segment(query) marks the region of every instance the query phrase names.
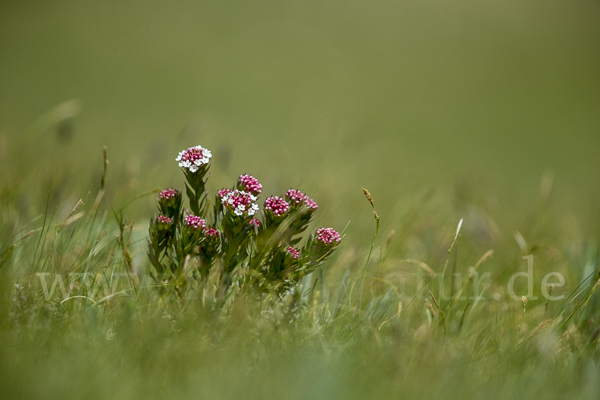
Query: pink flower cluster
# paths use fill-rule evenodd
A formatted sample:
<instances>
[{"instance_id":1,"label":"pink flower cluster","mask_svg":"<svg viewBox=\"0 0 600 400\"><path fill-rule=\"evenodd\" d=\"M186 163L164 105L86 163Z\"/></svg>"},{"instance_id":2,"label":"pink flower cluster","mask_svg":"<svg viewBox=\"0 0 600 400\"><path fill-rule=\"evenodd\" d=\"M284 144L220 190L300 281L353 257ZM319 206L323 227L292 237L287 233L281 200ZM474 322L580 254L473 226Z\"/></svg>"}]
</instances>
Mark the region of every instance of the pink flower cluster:
<instances>
[{"instance_id":1,"label":"pink flower cluster","mask_svg":"<svg viewBox=\"0 0 600 400\"><path fill-rule=\"evenodd\" d=\"M231 210L237 216L241 216L245 215L249 216L253 216L259 209L258 205L255 202L257 198L253 195L244 191L236 190L231 191L225 195L221 199L223 206Z\"/></svg>"},{"instance_id":2,"label":"pink flower cluster","mask_svg":"<svg viewBox=\"0 0 600 400\"><path fill-rule=\"evenodd\" d=\"M225 196L230 193L231 193L232 190L228 188L226 188L219 190L217 193L220 198L224 197Z\"/></svg>"},{"instance_id":3,"label":"pink flower cluster","mask_svg":"<svg viewBox=\"0 0 600 400\"><path fill-rule=\"evenodd\" d=\"M206 228L205 230L204 228L204 233L207 237L211 238L215 238L219 237L219 233L216 229L210 228Z\"/></svg>"},{"instance_id":4,"label":"pink flower cluster","mask_svg":"<svg viewBox=\"0 0 600 400\"><path fill-rule=\"evenodd\" d=\"M179 167L183 168L187 168L192 173L196 172L201 166L209 163L212 154L209 150L202 147L203 146L197 145L199 146L191 147L180 152L176 159L179 163Z\"/></svg>"},{"instance_id":5,"label":"pink flower cluster","mask_svg":"<svg viewBox=\"0 0 600 400\"><path fill-rule=\"evenodd\" d=\"M164 199L167 200L176 196L178 192L177 190L171 189L166 189L159 193L159 194L160 199Z\"/></svg>"},{"instance_id":6,"label":"pink flower cluster","mask_svg":"<svg viewBox=\"0 0 600 400\"><path fill-rule=\"evenodd\" d=\"M291 189L286 192L286 198L294 205L298 206L302 204L311 210L317 210L318 206L312 199L300 191L295 189Z\"/></svg>"},{"instance_id":7,"label":"pink flower cluster","mask_svg":"<svg viewBox=\"0 0 600 400\"><path fill-rule=\"evenodd\" d=\"M249 221L249 225L258 228L260 227L260 220L255 218L254 218Z\"/></svg>"},{"instance_id":8,"label":"pink flower cluster","mask_svg":"<svg viewBox=\"0 0 600 400\"><path fill-rule=\"evenodd\" d=\"M200 228L205 236L211 238L215 238L219 237L219 232L215 229L211 228L207 228L205 220L197 216L191 215L187 215L185 218L185 223L187 227L193 230Z\"/></svg>"},{"instance_id":9,"label":"pink flower cluster","mask_svg":"<svg viewBox=\"0 0 600 400\"><path fill-rule=\"evenodd\" d=\"M298 250L291 246L289 246L286 250L292 257L295 260L299 258L300 257L300 253Z\"/></svg>"},{"instance_id":10,"label":"pink flower cluster","mask_svg":"<svg viewBox=\"0 0 600 400\"><path fill-rule=\"evenodd\" d=\"M161 215L157 217L157 221L162 224L168 224L172 223L172 219L168 217Z\"/></svg>"},{"instance_id":11,"label":"pink flower cluster","mask_svg":"<svg viewBox=\"0 0 600 400\"><path fill-rule=\"evenodd\" d=\"M238 181L238 187L245 192L250 193L256 195L262 193L262 184L259 183L257 179L250 175L247 174L239 176Z\"/></svg>"},{"instance_id":12,"label":"pink flower cluster","mask_svg":"<svg viewBox=\"0 0 600 400\"><path fill-rule=\"evenodd\" d=\"M203 231L206 227L206 221L203 219L197 216L191 215L186 215L185 220L186 226L194 230L195 230L200 227Z\"/></svg>"},{"instance_id":13,"label":"pink flower cluster","mask_svg":"<svg viewBox=\"0 0 600 400\"><path fill-rule=\"evenodd\" d=\"M321 243L327 245L332 245L340 242L341 238L339 233L332 228L321 228L317 230L317 236L316 240Z\"/></svg>"},{"instance_id":14,"label":"pink flower cluster","mask_svg":"<svg viewBox=\"0 0 600 400\"><path fill-rule=\"evenodd\" d=\"M273 213L276 217L280 217L288 212L291 206L282 198L277 196L273 196L266 199L264 205L264 209Z\"/></svg>"}]
</instances>

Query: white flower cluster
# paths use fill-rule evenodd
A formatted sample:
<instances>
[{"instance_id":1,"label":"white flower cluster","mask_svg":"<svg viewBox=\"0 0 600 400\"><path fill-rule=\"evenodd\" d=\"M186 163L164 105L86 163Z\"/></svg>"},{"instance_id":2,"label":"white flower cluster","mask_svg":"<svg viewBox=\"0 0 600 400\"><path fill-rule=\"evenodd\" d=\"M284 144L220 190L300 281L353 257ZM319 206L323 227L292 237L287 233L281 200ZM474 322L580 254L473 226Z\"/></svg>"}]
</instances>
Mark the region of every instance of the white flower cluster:
<instances>
[{"instance_id":1,"label":"white flower cluster","mask_svg":"<svg viewBox=\"0 0 600 400\"><path fill-rule=\"evenodd\" d=\"M179 167L189 169L189 171L193 173L197 171L202 165L208 164L212 155L211 151L202 147L203 146L197 145L199 146L191 147L180 152L176 159L179 163Z\"/></svg>"},{"instance_id":2,"label":"white flower cluster","mask_svg":"<svg viewBox=\"0 0 600 400\"><path fill-rule=\"evenodd\" d=\"M234 190L224 195L221 200L223 205L227 208L233 211L236 216L248 215L249 216L254 216L259 209L258 205L255 202L257 197L249 193L242 191L238 190Z\"/></svg>"}]
</instances>

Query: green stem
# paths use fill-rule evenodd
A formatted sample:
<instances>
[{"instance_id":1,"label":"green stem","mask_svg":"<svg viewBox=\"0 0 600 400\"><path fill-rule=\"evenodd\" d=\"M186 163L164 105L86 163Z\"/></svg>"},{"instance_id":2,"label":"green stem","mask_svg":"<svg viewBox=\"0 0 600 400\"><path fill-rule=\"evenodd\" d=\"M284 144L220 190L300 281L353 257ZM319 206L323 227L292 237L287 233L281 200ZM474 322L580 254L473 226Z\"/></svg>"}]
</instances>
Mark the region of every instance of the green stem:
<instances>
[{"instance_id":1,"label":"green stem","mask_svg":"<svg viewBox=\"0 0 600 400\"><path fill-rule=\"evenodd\" d=\"M380 224L380 219L376 211L375 211L373 202L369 192L365 188L363 190L373 209L373 212L376 223L376 228L369 253L364 267L359 292L359 297L357 311L360 311L362 302L362 295L364 287L364 283L366 276L366 274L371 257L372 253L378 233Z\"/></svg>"}]
</instances>

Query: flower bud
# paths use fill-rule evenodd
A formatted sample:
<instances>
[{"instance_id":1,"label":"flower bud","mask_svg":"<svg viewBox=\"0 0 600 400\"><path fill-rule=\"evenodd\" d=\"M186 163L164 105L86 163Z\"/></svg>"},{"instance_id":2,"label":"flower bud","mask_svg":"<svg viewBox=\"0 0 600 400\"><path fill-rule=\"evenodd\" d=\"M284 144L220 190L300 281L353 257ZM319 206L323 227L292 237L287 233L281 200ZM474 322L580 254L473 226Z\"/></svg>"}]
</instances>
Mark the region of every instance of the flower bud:
<instances>
[{"instance_id":1,"label":"flower bud","mask_svg":"<svg viewBox=\"0 0 600 400\"><path fill-rule=\"evenodd\" d=\"M278 196L273 196L266 199L264 204L264 208L265 212L267 212L271 215L278 218L283 216L287 214L290 208L289 203L282 198Z\"/></svg>"},{"instance_id":2,"label":"flower bud","mask_svg":"<svg viewBox=\"0 0 600 400\"><path fill-rule=\"evenodd\" d=\"M340 234L332 228L319 228L317 232L316 240L319 244L327 246L334 246L340 242L341 240Z\"/></svg>"},{"instance_id":3,"label":"flower bud","mask_svg":"<svg viewBox=\"0 0 600 400\"><path fill-rule=\"evenodd\" d=\"M185 226L189 229L193 230L197 230L199 228L203 231L206 227L206 221L203 219L197 216L191 215L187 215L184 220Z\"/></svg>"},{"instance_id":4,"label":"flower bud","mask_svg":"<svg viewBox=\"0 0 600 400\"><path fill-rule=\"evenodd\" d=\"M288 246L286 250L289 256L291 256L292 259L296 260L300 257L300 253L298 250L291 246Z\"/></svg>"},{"instance_id":5,"label":"flower bud","mask_svg":"<svg viewBox=\"0 0 600 400\"><path fill-rule=\"evenodd\" d=\"M285 198L291 203L292 208L296 209L300 208L304 206L308 212L312 212L318 209L318 205L309 197L302 192L294 189L291 189L286 192Z\"/></svg>"},{"instance_id":6,"label":"flower bud","mask_svg":"<svg viewBox=\"0 0 600 400\"><path fill-rule=\"evenodd\" d=\"M158 197L159 209L161 213L171 218L175 217L179 212L182 202L182 194L178 190L174 189L167 189L160 192Z\"/></svg>"},{"instance_id":7,"label":"flower bud","mask_svg":"<svg viewBox=\"0 0 600 400\"><path fill-rule=\"evenodd\" d=\"M262 184L259 183L257 179L250 175L244 174L246 175L241 175L238 179L237 187L238 189L254 195L259 195L262 191Z\"/></svg>"}]
</instances>

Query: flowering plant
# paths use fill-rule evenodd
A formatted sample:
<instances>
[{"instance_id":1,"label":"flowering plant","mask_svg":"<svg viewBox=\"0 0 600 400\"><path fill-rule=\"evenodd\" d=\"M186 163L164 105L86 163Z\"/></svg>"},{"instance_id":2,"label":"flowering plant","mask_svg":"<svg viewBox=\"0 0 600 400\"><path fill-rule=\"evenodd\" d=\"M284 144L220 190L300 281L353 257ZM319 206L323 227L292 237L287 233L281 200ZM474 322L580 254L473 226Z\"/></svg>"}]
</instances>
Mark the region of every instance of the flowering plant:
<instances>
[{"instance_id":1,"label":"flowering plant","mask_svg":"<svg viewBox=\"0 0 600 400\"><path fill-rule=\"evenodd\" d=\"M263 210L259 208L258 197L262 192L263 187L255 177L245 174L239 177L234 187L220 190L215 194L213 207L209 207L205 188L212 155L210 151L199 145L180 152L176 159L185 176L189 210L184 209L182 193L175 189L167 189L160 192L157 199L159 214L149 222L148 256L156 272L153 276L158 283L174 282L177 290L183 289L189 276L200 282L206 281L213 272L218 275L222 293L226 293L234 286L254 287L263 290L285 291L322 264L335 250L341 239L341 235L331 228L321 228L309 236L302 247L303 232L307 229L318 206L315 201L299 190L290 189L282 196L270 196L264 201Z\"/></svg>"}]
</instances>

